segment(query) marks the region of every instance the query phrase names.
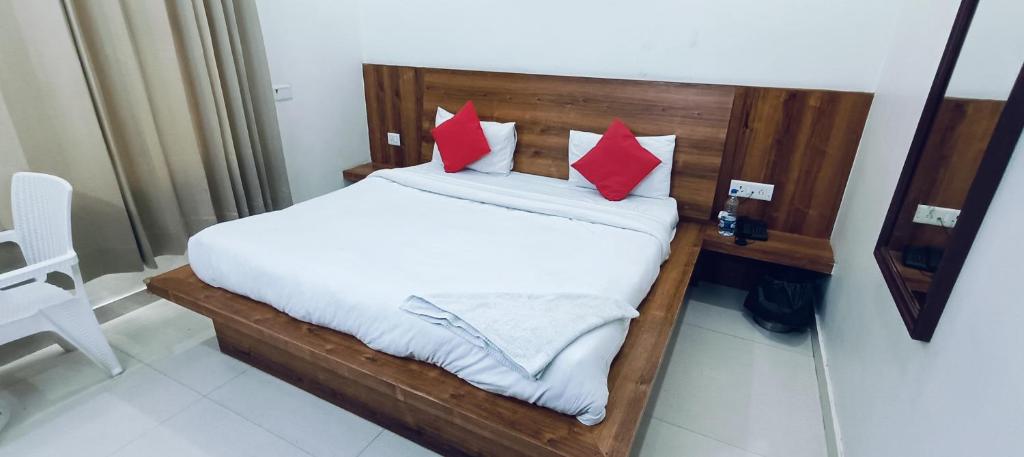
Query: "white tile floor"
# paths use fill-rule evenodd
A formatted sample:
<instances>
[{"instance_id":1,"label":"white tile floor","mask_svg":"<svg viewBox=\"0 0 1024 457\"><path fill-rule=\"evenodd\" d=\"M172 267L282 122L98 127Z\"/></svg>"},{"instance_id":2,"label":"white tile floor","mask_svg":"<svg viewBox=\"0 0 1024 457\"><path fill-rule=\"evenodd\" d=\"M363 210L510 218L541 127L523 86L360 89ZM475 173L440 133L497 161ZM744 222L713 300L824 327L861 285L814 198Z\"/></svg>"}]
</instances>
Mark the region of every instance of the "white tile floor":
<instances>
[{"instance_id":1,"label":"white tile floor","mask_svg":"<svg viewBox=\"0 0 1024 457\"><path fill-rule=\"evenodd\" d=\"M711 285L702 285L691 290L684 318L663 371L663 378L653 397L652 418L647 437L640 446L640 456L712 456L825 457L826 448L817 381L809 333L780 335L768 332L755 325L742 311L743 291Z\"/></svg>"},{"instance_id":2,"label":"white tile floor","mask_svg":"<svg viewBox=\"0 0 1024 457\"><path fill-rule=\"evenodd\" d=\"M146 278L174 269L187 263L187 257L183 255L164 255L155 257L156 268L147 268L143 271L135 272L117 273L104 275L86 282L85 287L87 295L94 305L105 304L136 292L144 288L142 281Z\"/></svg>"},{"instance_id":3,"label":"white tile floor","mask_svg":"<svg viewBox=\"0 0 1024 457\"><path fill-rule=\"evenodd\" d=\"M161 299L103 325L127 372L111 380L79 353L65 353L55 345L0 367L0 400L14 406L12 422L0 434L0 456L246 456L362 456L425 456L434 454L371 423L219 353L209 320ZM638 456L735 457L825 457L825 442L809 335L777 336L754 327L739 309L743 294L733 289L704 285L692 289L683 324L675 339L636 448Z\"/></svg>"}]
</instances>

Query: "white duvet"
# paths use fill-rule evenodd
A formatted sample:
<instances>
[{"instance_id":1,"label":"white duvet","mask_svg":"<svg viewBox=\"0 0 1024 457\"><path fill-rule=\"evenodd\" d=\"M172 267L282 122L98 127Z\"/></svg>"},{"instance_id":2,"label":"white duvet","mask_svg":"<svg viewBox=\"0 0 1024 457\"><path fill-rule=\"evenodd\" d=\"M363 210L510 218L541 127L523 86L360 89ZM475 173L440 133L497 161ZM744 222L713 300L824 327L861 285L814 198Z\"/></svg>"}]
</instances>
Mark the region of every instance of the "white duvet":
<instances>
[{"instance_id":1,"label":"white duvet","mask_svg":"<svg viewBox=\"0 0 1024 457\"><path fill-rule=\"evenodd\" d=\"M576 416L583 424L598 424L606 415L608 370L626 335L629 320L617 320L580 336L552 360L538 379L526 377L445 327L429 323L400 308L411 295L510 292L541 294L575 292L606 296L636 307L648 292L666 255L678 218L675 200L630 197L620 202L605 201L596 191L570 186L566 181L516 173L503 177L467 171L446 175L432 163L404 169L378 171L357 184L282 210L213 226L190 238L188 254L192 268L202 281L268 304L296 318L355 336L373 349L438 365L480 388Z\"/></svg>"}]
</instances>

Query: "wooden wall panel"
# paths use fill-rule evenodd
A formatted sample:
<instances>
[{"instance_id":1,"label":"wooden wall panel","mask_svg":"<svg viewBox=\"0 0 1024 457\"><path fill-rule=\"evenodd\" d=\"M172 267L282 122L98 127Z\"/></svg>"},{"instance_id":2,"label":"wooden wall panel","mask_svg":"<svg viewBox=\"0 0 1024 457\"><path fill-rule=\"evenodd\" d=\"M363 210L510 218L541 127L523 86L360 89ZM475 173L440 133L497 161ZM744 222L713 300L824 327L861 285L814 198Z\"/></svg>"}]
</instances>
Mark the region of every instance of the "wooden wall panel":
<instances>
[{"instance_id":1,"label":"wooden wall panel","mask_svg":"<svg viewBox=\"0 0 1024 457\"><path fill-rule=\"evenodd\" d=\"M373 163L399 167L418 163L418 150L420 143L420 104L422 97L420 72L418 68L376 65L364 65L363 69L371 159ZM387 142L387 132L393 132L401 134L401 146L390 146Z\"/></svg>"},{"instance_id":2,"label":"wooden wall panel","mask_svg":"<svg viewBox=\"0 0 1024 457\"><path fill-rule=\"evenodd\" d=\"M867 93L790 89L742 87L737 89L731 127L717 193L715 208L723 208L731 178L776 185L772 202L745 200L741 203L740 214L764 220L770 229L819 238L829 238L835 221L873 96Z\"/></svg>"},{"instance_id":3,"label":"wooden wall panel","mask_svg":"<svg viewBox=\"0 0 1024 457\"><path fill-rule=\"evenodd\" d=\"M409 165L419 163L419 152L422 142L421 122L423 91L422 72L415 68L409 67L399 67L399 102L401 123L399 128L402 139L402 160L397 162L398 166Z\"/></svg>"},{"instance_id":4,"label":"wooden wall panel","mask_svg":"<svg viewBox=\"0 0 1024 457\"><path fill-rule=\"evenodd\" d=\"M568 172L567 155L568 129L602 132L613 117L621 117L639 135L679 134L672 195L681 201L681 215L703 219L713 217L723 205L731 178L776 184L773 202L744 201L741 214L766 220L771 230L818 238L829 239L872 99L872 94L834 91L723 86L449 70L366 64L364 68L372 160L392 166L405 166L429 160L433 145L430 133L437 105L454 112L468 99L473 99L483 120L516 121L519 143L516 155L516 171L565 178ZM403 147L387 146L386 131L401 132Z\"/></svg>"},{"instance_id":5,"label":"wooden wall panel","mask_svg":"<svg viewBox=\"0 0 1024 457\"><path fill-rule=\"evenodd\" d=\"M363 77L366 106L371 162L381 164L392 164L391 153L386 141L387 121L384 117L384 106L387 98L383 92L383 87L381 83L383 67L374 65L363 65Z\"/></svg>"}]
</instances>

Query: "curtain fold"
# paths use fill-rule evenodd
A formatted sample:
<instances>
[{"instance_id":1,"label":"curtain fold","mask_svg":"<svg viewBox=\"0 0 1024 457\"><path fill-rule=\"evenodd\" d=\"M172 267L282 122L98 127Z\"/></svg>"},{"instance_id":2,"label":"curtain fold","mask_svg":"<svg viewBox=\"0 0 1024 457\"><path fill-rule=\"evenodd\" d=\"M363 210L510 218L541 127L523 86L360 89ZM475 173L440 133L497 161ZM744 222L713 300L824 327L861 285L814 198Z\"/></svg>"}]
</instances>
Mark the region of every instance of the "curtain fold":
<instances>
[{"instance_id":1,"label":"curtain fold","mask_svg":"<svg viewBox=\"0 0 1024 457\"><path fill-rule=\"evenodd\" d=\"M102 173L70 179L76 190L94 180L106 181L105 198L113 201L111 189L116 189L118 217L101 223L118 227L120 234L103 243L77 234L97 222L91 213L76 212L84 221L74 225L77 248L88 276L138 268L139 260L152 266L156 255L184 253L188 236L215 223L286 207L291 204L268 68L254 3L248 1L214 0L64 0L60 2L13 0L9 6L16 19L5 19L19 26L8 34L22 45L0 44L0 65L11 59L34 60L25 52L47 40L58 44L63 39L61 68L76 67L78 78L68 74L65 81L46 80L57 64L47 58L41 71L28 72L18 68L0 68L0 89L7 95L9 86L30 85L38 92L60 89L54 85L76 86L77 104L84 105L86 96L91 114L81 105L76 119L46 119L49 129L60 130L76 120L88 125L80 135L61 135L71 142L88 135L92 148L89 156L69 153L65 144L40 137L41 144L20 144L25 168L66 176L58 168L37 165L53 158L75 167L102 169ZM86 251L106 251L113 245L135 247L129 258L87 262ZM12 119L33 116L26 100L8 100L6 104ZM44 37L25 29L44 23L58 34ZM40 129L13 121L18 137L28 128L30 136ZM50 108L63 109L66 99L51 96Z\"/></svg>"},{"instance_id":2,"label":"curtain fold","mask_svg":"<svg viewBox=\"0 0 1024 457\"><path fill-rule=\"evenodd\" d=\"M93 277L106 272L139 270L143 266L135 238L96 117L94 108L59 1L3 0L0 4L0 98L2 102L0 155L0 229L11 228L10 207L10 176L16 171L38 171L60 176L71 182L75 189L72 211L74 241L83 272ZM20 262L20 254L12 245L0 245L0 270Z\"/></svg>"}]
</instances>

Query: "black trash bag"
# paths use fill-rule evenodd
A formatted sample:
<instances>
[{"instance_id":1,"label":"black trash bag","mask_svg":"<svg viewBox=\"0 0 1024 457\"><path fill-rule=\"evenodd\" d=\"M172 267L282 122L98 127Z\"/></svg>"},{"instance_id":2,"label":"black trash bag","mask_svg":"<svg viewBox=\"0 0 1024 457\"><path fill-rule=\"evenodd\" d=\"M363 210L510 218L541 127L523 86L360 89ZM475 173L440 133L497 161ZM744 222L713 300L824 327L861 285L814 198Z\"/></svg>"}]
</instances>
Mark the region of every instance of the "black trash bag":
<instances>
[{"instance_id":1,"label":"black trash bag","mask_svg":"<svg viewBox=\"0 0 1024 457\"><path fill-rule=\"evenodd\" d=\"M814 310L819 293L820 276L812 273L798 270L780 269L780 270L766 274L758 284L750 291L744 303L745 308L753 315L755 321L765 329L776 332L790 332L802 330L811 324L814 318Z\"/></svg>"}]
</instances>

